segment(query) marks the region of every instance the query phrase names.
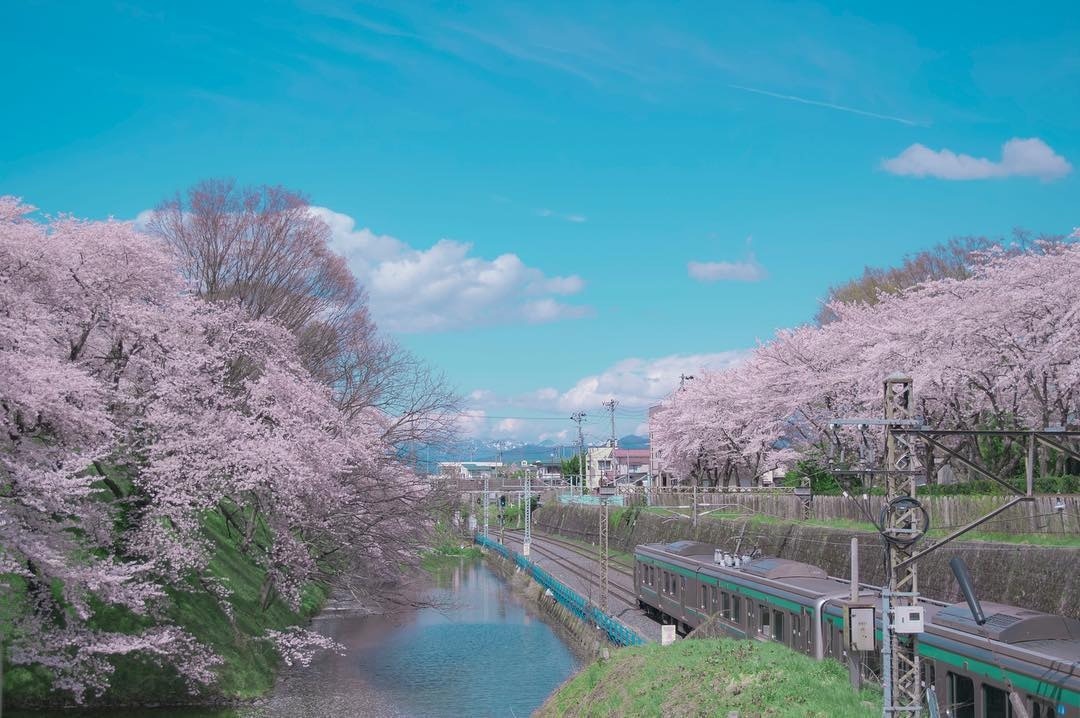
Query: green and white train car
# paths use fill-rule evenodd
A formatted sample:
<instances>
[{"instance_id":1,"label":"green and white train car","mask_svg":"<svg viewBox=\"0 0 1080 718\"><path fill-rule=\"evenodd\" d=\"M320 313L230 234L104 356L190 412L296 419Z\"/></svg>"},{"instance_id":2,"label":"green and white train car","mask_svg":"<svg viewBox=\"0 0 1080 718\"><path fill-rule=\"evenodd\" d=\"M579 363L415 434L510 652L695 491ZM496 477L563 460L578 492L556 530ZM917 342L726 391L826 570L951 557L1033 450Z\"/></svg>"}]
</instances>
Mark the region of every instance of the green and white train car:
<instances>
[{"instance_id":1,"label":"green and white train car","mask_svg":"<svg viewBox=\"0 0 1080 718\"><path fill-rule=\"evenodd\" d=\"M722 556L712 545L683 540L672 544L642 544L635 549L635 585L639 606L658 620L675 625L684 635L712 616L723 632L736 637L779 642L815 658L845 660L844 621L845 607L850 604L850 582L828 576L820 567L783 559ZM977 627L966 604L948 605L927 600L924 604L925 631L917 636L924 686L933 687L943 714L952 718L1013 718L1008 695L1009 686L1025 700L1031 718L1080 718L1080 620L994 603L982 604L989 621ZM881 605L876 590L861 589L857 603ZM879 670L877 653L863 654L873 670Z\"/></svg>"}]
</instances>

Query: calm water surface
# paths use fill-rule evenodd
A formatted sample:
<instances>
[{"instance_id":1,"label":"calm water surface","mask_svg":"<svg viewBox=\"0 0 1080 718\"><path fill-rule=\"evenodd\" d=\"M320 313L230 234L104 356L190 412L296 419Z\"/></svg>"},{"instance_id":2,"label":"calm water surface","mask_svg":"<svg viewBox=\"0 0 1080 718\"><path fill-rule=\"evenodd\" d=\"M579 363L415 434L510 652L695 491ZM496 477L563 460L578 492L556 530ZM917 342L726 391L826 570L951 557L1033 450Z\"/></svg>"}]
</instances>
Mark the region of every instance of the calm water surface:
<instances>
[{"instance_id":1,"label":"calm water surface","mask_svg":"<svg viewBox=\"0 0 1080 718\"><path fill-rule=\"evenodd\" d=\"M153 718L240 718L392 716L443 717L526 716L539 707L547 696L582 664L560 637L558 630L544 620L478 559L441 568L417 595L432 607L405 609L390 615L368 616L329 613L315 621L314 628L348 647L345 656L325 654L307 668L284 669L273 695L258 705L234 710L155 710L85 713L86 718L106 715L127 718L140 714Z\"/></svg>"}]
</instances>

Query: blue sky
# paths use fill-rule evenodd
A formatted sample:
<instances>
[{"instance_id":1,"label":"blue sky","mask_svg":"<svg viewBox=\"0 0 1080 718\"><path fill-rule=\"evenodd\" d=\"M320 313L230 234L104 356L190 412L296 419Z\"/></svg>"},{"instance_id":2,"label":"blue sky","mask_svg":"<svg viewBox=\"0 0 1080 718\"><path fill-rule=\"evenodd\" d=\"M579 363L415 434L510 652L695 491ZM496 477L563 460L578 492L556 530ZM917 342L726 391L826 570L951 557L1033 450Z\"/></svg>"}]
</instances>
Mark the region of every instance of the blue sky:
<instances>
[{"instance_id":1,"label":"blue sky","mask_svg":"<svg viewBox=\"0 0 1080 718\"><path fill-rule=\"evenodd\" d=\"M684 3L579 3L375 4L312 0L298 3L16 3L5 10L8 31L0 52L9 71L0 123L0 193L17 194L46 212L129 218L203 177L232 176L244 183L279 183L305 191L333 224L337 243L371 291L376 318L404 344L443 370L470 400L477 417L467 428L481 435L558 438L576 407L589 412L592 437L607 433L598 402L612 396L620 400L620 434L643 422L645 406L703 364L721 366L781 327L809 321L829 285L956 235L1006 236L1015 226L1062 234L1078 224L1080 144L1080 16L1073 3Z\"/></svg>"}]
</instances>

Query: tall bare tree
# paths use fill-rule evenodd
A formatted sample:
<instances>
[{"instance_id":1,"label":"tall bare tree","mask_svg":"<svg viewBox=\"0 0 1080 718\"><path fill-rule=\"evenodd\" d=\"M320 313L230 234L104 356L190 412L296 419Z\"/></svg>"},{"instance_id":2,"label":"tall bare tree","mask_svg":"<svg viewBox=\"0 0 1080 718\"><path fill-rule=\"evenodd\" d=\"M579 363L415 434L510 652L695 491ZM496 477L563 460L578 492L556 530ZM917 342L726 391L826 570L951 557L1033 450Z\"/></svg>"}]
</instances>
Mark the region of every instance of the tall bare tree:
<instances>
[{"instance_id":1,"label":"tall bare tree","mask_svg":"<svg viewBox=\"0 0 1080 718\"><path fill-rule=\"evenodd\" d=\"M882 294L894 294L923 282L942 279L966 279L972 275L972 267L985 261L991 251L1012 255L1040 251L1043 245L1059 243L1065 239L1059 235L1034 235L1027 230L1016 228L1009 240L971 236L954 238L923 251L905 256L898 267L865 267L862 276L830 288L815 318L820 326L835 320L837 315L828 306L831 302L875 304Z\"/></svg>"},{"instance_id":2,"label":"tall bare tree","mask_svg":"<svg viewBox=\"0 0 1080 718\"><path fill-rule=\"evenodd\" d=\"M275 186L238 187L233 180L207 179L161 203L149 217L148 230L164 239L177 254L182 270L202 297L211 302L237 302L254 317L272 319L296 335L305 365L314 375L332 387L339 405L352 415L373 407L386 415L386 438L394 444L440 444L450 440L461 403L442 375L380 333L369 313L366 296L342 257L330 249L330 227L311 212L307 197L298 192Z\"/></svg>"}]
</instances>

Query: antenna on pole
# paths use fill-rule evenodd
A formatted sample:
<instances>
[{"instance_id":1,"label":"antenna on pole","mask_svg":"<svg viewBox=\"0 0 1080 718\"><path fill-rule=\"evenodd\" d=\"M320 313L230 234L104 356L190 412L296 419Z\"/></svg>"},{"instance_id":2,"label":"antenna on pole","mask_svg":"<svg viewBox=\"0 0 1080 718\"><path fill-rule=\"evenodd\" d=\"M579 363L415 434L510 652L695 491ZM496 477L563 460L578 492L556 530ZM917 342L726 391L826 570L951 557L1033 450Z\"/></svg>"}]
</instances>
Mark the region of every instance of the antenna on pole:
<instances>
[{"instance_id":1,"label":"antenna on pole","mask_svg":"<svg viewBox=\"0 0 1080 718\"><path fill-rule=\"evenodd\" d=\"M603 406L610 412L610 423L611 429L610 444L612 451L611 457L612 475L612 482L617 479L618 473L618 467L615 454L617 446L617 439L615 429L615 409L619 403L613 398L603 403Z\"/></svg>"},{"instance_id":2,"label":"antenna on pole","mask_svg":"<svg viewBox=\"0 0 1080 718\"><path fill-rule=\"evenodd\" d=\"M571 415L570 419L578 424L578 446L579 450L578 454L579 462L578 468L579 486L583 494L584 492L585 474L584 441L581 423L586 420L586 412L578 411Z\"/></svg>"}]
</instances>

